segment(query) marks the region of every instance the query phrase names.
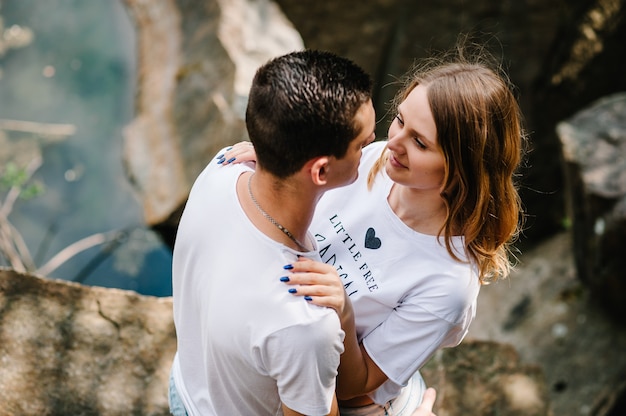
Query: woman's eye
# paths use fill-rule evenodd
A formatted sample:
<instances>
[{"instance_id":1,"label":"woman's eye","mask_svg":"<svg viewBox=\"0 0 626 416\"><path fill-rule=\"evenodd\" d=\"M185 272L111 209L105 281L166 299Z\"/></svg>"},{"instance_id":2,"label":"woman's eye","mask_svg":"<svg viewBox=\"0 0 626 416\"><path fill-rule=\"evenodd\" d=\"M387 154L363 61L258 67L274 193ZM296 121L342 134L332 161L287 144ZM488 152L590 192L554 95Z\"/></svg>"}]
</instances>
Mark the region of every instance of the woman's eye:
<instances>
[{"instance_id":1,"label":"woman's eye","mask_svg":"<svg viewBox=\"0 0 626 416\"><path fill-rule=\"evenodd\" d=\"M419 138L415 137L414 139L417 145L422 149L426 149L426 146Z\"/></svg>"},{"instance_id":2,"label":"woman's eye","mask_svg":"<svg viewBox=\"0 0 626 416\"><path fill-rule=\"evenodd\" d=\"M404 123L399 114L398 113L395 117L397 120L399 124L403 126L404 124Z\"/></svg>"}]
</instances>

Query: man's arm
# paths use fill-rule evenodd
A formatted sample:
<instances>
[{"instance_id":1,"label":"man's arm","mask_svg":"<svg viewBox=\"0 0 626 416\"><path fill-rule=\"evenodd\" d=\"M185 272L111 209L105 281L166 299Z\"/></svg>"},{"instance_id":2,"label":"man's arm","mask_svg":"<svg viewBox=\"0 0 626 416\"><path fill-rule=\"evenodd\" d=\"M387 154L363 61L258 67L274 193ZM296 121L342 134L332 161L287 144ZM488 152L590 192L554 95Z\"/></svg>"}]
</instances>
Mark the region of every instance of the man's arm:
<instances>
[{"instance_id":1,"label":"man's arm","mask_svg":"<svg viewBox=\"0 0 626 416\"><path fill-rule=\"evenodd\" d=\"M336 315L333 311L321 309L309 304L304 300L295 298L288 301L297 310L303 308L298 314L306 314L310 319L294 325L285 326L268 337L260 349L259 362L276 381L280 400L287 413L293 415L303 414L316 415L338 415L338 408L335 393L337 372L343 347L343 333Z\"/></svg>"},{"instance_id":2,"label":"man's arm","mask_svg":"<svg viewBox=\"0 0 626 416\"><path fill-rule=\"evenodd\" d=\"M365 349L358 341L356 333L354 314L351 302L346 292L335 268L330 265L304 258L302 258L291 264L289 279L284 283L296 289L295 296L307 296L310 303L332 308L336 311L345 334L344 343L344 352L341 357L336 390L339 400L346 400L365 395L373 391L385 382L388 378L369 356Z\"/></svg>"}]
</instances>

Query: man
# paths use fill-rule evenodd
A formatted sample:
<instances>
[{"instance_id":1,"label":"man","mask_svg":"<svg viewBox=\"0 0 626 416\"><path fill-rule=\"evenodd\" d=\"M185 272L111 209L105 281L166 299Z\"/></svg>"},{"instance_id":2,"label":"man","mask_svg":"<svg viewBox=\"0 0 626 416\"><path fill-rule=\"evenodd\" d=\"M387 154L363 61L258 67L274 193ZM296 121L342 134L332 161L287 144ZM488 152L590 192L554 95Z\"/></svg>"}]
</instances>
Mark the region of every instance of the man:
<instances>
[{"instance_id":1,"label":"man","mask_svg":"<svg viewBox=\"0 0 626 416\"><path fill-rule=\"evenodd\" d=\"M288 292L281 280L288 279L284 270L300 256L320 260L315 242L307 231L317 202L325 191L352 183L356 178L362 148L374 140L375 116L371 100L371 80L365 72L351 61L326 52L306 50L275 58L259 68L253 80L246 115L248 134L258 156L255 171L243 164L219 167L224 158L218 157L208 165L195 182L179 225L173 255L173 286L174 316L178 341L178 350L172 367L171 400L174 414L178 397L184 406L180 414L199 415L337 415L335 383L344 334L337 315L332 309L317 306Z\"/></svg>"}]
</instances>

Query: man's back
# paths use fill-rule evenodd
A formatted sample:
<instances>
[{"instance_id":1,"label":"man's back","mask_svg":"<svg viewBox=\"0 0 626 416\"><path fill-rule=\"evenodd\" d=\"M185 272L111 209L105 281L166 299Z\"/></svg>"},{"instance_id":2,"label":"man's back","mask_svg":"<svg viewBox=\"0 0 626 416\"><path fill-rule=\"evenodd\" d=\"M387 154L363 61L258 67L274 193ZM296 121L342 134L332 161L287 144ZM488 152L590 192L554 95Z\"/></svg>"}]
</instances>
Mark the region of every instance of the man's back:
<instances>
[{"instance_id":1,"label":"man's back","mask_svg":"<svg viewBox=\"0 0 626 416\"><path fill-rule=\"evenodd\" d=\"M309 304L301 298L291 296L279 279L283 265L296 261L298 253L266 236L251 223L239 204L235 185L240 174L247 169L243 166L218 168L214 160L196 181L179 226L173 260L174 313L179 343L174 369L176 385L190 414L256 414L280 415L281 401L294 410L307 414L324 414L332 397L343 337L338 318L334 311ZM310 255L317 259L317 252Z\"/></svg>"},{"instance_id":2,"label":"man's back","mask_svg":"<svg viewBox=\"0 0 626 416\"><path fill-rule=\"evenodd\" d=\"M327 190L350 183L356 178L362 148L374 139L375 116L371 98L371 79L357 64L328 52L303 50L276 57L260 67L253 78L246 109L246 131L258 154L255 172L245 172L245 167L220 167L221 159L212 161L195 183L180 224L174 251L173 278L174 316L178 339L178 351L172 369L170 397L177 412L182 406L191 414L257 415L302 414L338 415L338 408L334 390L344 334L335 310L318 307L299 296L292 296L282 284L283 266L295 262L299 254L307 256L317 251L307 232L317 201ZM179 402L176 392L182 397L184 407ZM311 250L310 254L294 250Z\"/></svg>"}]
</instances>

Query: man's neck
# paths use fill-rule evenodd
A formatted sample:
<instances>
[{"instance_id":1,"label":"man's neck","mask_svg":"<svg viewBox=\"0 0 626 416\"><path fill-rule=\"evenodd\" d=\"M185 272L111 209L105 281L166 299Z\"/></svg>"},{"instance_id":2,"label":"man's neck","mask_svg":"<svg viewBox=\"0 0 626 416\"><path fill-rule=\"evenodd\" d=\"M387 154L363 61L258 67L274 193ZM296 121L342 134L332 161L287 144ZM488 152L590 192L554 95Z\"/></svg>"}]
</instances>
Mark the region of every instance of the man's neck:
<instances>
[{"instance_id":1,"label":"man's neck","mask_svg":"<svg viewBox=\"0 0 626 416\"><path fill-rule=\"evenodd\" d=\"M303 183L297 174L285 180L279 179L262 170L254 173L245 173L241 175L237 183L237 191L238 197L244 211L250 220L258 229L269 237L288 246L301 251L313 250L313 245L307 238L307 233L313 214L317 197L310 184Z\"/></svg>"}]
</instances>

